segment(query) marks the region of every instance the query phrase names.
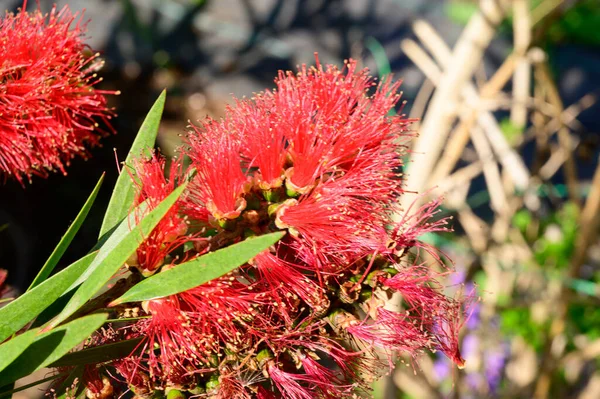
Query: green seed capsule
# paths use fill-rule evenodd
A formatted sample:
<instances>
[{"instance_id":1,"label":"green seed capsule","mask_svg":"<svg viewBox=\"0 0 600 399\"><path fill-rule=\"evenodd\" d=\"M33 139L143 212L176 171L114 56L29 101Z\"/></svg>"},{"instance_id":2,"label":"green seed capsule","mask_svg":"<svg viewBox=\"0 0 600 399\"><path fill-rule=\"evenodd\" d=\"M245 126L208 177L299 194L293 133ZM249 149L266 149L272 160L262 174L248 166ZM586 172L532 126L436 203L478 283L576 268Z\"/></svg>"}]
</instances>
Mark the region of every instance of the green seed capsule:
<instances>
[{"instance_id":1,"label":"green seed capsule","mask_svg":"<svg viewBox=\"0 0 600 399\"><path fill-rule=\"evenodd\" d=\"M171 389L167 394L166 398L169 399L186 399L186 395L182 392L176 389Z\"/></svg>"}]
</instances>

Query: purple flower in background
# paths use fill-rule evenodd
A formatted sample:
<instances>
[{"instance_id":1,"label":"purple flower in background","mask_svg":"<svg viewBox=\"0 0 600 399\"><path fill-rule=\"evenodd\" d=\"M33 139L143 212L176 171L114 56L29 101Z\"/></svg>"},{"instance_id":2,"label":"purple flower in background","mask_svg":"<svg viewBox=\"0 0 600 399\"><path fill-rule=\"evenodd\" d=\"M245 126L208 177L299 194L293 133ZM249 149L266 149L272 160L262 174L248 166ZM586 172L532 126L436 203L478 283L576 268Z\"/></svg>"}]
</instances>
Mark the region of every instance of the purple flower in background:
<instances>
[{"instance_id":1,"label":"purple flower in background","mask_svg":"<svg viewBox=\"0 0 600 399\"><path fill-rule=\"evenodd\" d=\"M466 323L468 330L475 330L480 324L480 318L481 306L480 302L476 302L471 304L470 311ZM474 288L472 284L468 284L467 287L468 292L473 292Z\"/></svg>"},{"instance_id":2,"label":"purple flower in background","mask_svg":"<svg viewBox=\"0 0 600 399\"><path fill-rule=\"evenodd\" d=\"M473 334L469 334L464 337L463 342L463 353L466 358L471 357L475 355L476 355L477 349L479 345L479 340L477 336Z\"/></svg>"},{"instance_id":3,"label":"purple flower in background","mask_svg":"<svg viewBox=\"0 0 600 399\"><path fill-rule=\"evenodd\" d=\"M449 377L451 365L447 358L444 356L438 356L434 362L433 368L435 373L435 378L440 382Z\"/></svg>"},{"instance_id":4,"label":"purple flower in background","mask_svg":"<svg viewBox=\"0 0 600 399\"><path fill-rule=\"evenodd\" d=\"M506 345L500 345L499 347L493 348L486 352L485 363L485 375L491 393L496 393L501 380L508 353Z\"/></svg>"}]
</instances>

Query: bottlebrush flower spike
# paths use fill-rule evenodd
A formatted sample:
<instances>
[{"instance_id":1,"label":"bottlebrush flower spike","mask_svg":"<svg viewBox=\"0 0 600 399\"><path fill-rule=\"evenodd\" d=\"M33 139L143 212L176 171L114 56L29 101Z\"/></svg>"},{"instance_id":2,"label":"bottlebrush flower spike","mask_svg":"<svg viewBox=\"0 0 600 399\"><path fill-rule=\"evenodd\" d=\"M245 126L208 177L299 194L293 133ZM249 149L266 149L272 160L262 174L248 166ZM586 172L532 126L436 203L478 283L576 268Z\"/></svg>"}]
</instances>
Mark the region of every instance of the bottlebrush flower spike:
<instances>
[{"instance_id":1,"label":"bottlebrush flower spike","mask_svg":"<svg viewBox=\"0 0 600 399\"><path fill-rule=\"evenodd\" d=\"M235 128L226 121L218 122L208 118L200 127L193 127L193 133L188 136L189 151L187 153L197 171L197 178L192 181L190 191L191 209L198 208L195 212L202 212L198 209L207 209L216 220L237 218L245 208L246 204L241 195L244 191L244 186L247 179L242 171L240 154L241 144Z\"/></svg>"},{"instance_id":2,"label":"bottlebrush flower spike","mask_svg":"<svg viewBox=\"0 0 600 399\"><path fill-rule=\"evenodd\" d=\"M186 376L187 366L199 366L201 361L196 355L202 338L198 333L194 334L192 329L188 328L192 322L186 313L181 309L179 300L176 296L148 301L142 305L152 317L139 323L139 329L147 339L144 343L144 347L148 349L148 358L141 357L137 359L137 369L148 373L149 377L161 385L170 382L178 384L188 382L190 378ZM141 366L142 359L146 360L147 365ZM132 381L135 374L131 374ZM159 349L158 354L154 349Z\"/></svg>"},{"instance_id":3,"label":"bottlebrush flower spike","mask_svg":"<svg viewBox=\"0 0 600 399\"><path fill-rule=\"evenodd\" d=\"M0 269L0 294L5 289L4 284L7 278L8 272L4 269Z\"/></svg>"},{"instance_id":4,"label":"bottlebrush flower spike","mask_svg":"<svg viewBox=\"0 0 600 399\"><path fill-rule=\"evenodd\" d=\"M5 284L8 276L8 271L4 269L0 269L0 299L2 299L10 293L11 289L10 287Z\"/></svg>"},{"instance_id":5,"label":"bottlebrush flower spike","mask_svg":"<svg viewBox=\"0 0 600 399\"><path fill-rule=\"evenodd\" d=\"M283 398L288 399L312 399L314 396L310 389L301 385L298 381L302 375L292 374L282 370L273 363L268 368L268 372L271 379L275 384L281 393Z\"/></svg>"},{"instance_id":6,"label":"bottlebrush flower spike","mask_svg":"<svg viewBox=\"0 0 600 399\"><path fill-rule=\"evenodd\" d=\"M184 203L180 200L176 202L153 230L138 247L135 254L128 261L129 266L134 266L147 275L151 274L164 263L166 257L174 250L187 241L194 239L186 236L188 228L185 218L179 212ZM137 194L134 203L135 207L145 201L148 206L147 211L149 212L161 203L183 180L181 160L176 159L172 160L167 176L165 176L166 160L163 156L155 154L149 159L134 159L132 177ZM142 214L135 216L141 218Z\"/></svg>"},{"instance_id":7,"label":"bottlebrush flower spike","mask_svg":"<svg viewBox=\"0 0 600 399\"><path fill-rule=\"evenodd\" d=\"M54 7L49 14L43 14L40 9L30 12L24 11L28 1L24 1L22 8L17 14L7 13L0 23L0 173L6 178L14 178L20 182L33 175L46 176L51 171L60 170L63 174L74 156L87 157L87 148L98 145L100 136L106 133L98 126L101 120L111 132L109 121L115 114L108 108L104 95L119 93L98 90L93 87L103 79L96 76L96 72L102 65L97 53L89 56L85 53L90 51L83 41L86 27L82 21L83 15L72 14L67 5L59 11Z\"/></svg>"},{"instance_id":8,"label":"bottlebrush flower spike","mask_svg":"<svg viewBox=\"0 0 600 399\"><path fill-rule=\"evenodd\" d=\"M316 68L308 68L304 65L298 74L280 73L277 81L276 108L273 112L281 122L279 126L289 140L288 152L294 167L286 172L288 187L303 194L312 187L316 179L333 170L339 165L352 160L360 150L372 146L378 146L386 139L397 137L406 130L407 122L399 117L390 118L386 116L400 98L396 91L400 83L390 84L386 82L379 85L373 96L368 96L367 92L374 84L367 70L356 71L356 61L347 61L347 69L344 73L331 64L324 69L317 59Z\"/></svg>"},{"instance_id":9,"label":"bottlebrush flower spike","mask_svg":"<svg viewBox=\"0 0 600 399\"><path fill-rule=\"evenodd\" d=\"M284 167L286 160L286 141L285 130L280 127L287 122L276 117L276 111L272 92L255 95L253 103L238 101L235 108L229 108L232 115L232 126L234 120L241 137L244 137L245 146L241 149L243 158L247 161L247 168L257 168L261 172L256 176L261 187L267 190L281 187L284 176Z\"/></svg>"},{"instance_id":10,"label":"bottlebrush flower spike","mask_svg":"<svg viewBox=\"0 0 600 399\"><path fill-rule=\"evenodd\" d=\"M381 307L376 310L376 320L365 320L359 324L352 324L347 327L347 331L356 338L390 352L394 351L407 353L416 356L424 349L430 347L431 341L426 332L420 329L419 319L410 317L403 314L387 310Z\"/></svg>"},{"instance_id":11,"label":"bottlebrush flower spike","mask_svg":"<svg viewBox=\"0 0 600 399\"><path fill-rule=\"evenodd\" d=\"M253 262L260 276L260 281L267 286L267 288L282 307L284 317L288 318L290 324L294 321L284 309L292 309L294 314L297 310L296 302L300 299L317 313L325 312L329 306L329 301L323 289L312 280L303 274L305 268L286 261L268 252L265 252L255 257Z\"/></svg>"},{"instance_id":12,"label":"bottlebrush flower spike","mask_svg":"<svg viewBox=\"0 0 600 399\"><path fill-rule=\"evenodd\" d=\"M170 297L149 300L122 314L140 313L142 320L122 320L120 335L143 339L135 353L106 369L119 374L139 397L164 396L161 392L183 393L186 397L223 398L351 399L363 395L399 354L414 358L428 350L441 350L460 366L463 362L458 346L458 332L464 320L461 300L445 296L435 278L441 276L419 260L419 248L434 251L417 240L423 232L447 231L445 219L434 222L435 202L393 221L399 197L403 195L399 172L409 120L387 116L398 100L398 84L387 80L376 86L366 70L358 71L355 61L348 61L344 70L318 64L313 69L303 66L297 74L281 72L275 89L228 107L222 120L207 119L189 132L183 151L191 160L193 179L182 199L141 248L157 255L146 259L139 271L159 273L177 266L185 259L212 252L254 236L285 230L283 239L231 273ZM164 160L155 158L135 164L133 176L138 194L135 202L148 201L151 207L171 192L182 174L172 170L169 179L164 178ZM405 300L400 311L387 311L385 298L398 291ZM183 220L188 223L190 233L174 228Z\"/></svg>"}]
</instances>

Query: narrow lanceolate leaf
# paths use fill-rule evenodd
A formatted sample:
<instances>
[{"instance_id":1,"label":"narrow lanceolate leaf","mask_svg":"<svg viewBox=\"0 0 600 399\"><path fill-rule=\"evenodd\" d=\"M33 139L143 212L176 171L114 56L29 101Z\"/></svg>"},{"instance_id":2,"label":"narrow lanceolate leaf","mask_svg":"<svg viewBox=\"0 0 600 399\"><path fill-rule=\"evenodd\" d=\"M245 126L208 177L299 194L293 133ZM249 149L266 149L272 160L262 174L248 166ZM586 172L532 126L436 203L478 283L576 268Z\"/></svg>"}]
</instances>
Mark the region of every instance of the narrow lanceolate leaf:
<instances>
[{"instance_id":1,"label":"narrow lanceolate leaf","mask_svg":"<svg viewBox=\"0 0 600 399\"><path fill-rule=\"evenodd\" d=\"M156 139L160 122L164 108L166 96L166 91L163 91L150 110L141 126L129 152L122 170L118 178L116 183L104 217L99 236L100 238L111 230L127 216L134 198L134 186L129 174L126 169L133 159L144 154L150 157L150 152L154 146Z\"/></svg>"},{"instance_id":2,"label":"narrow lanceolate leaf","mask_svg":"<svg viewBox=\"0 0 600 399\"><path fill-rule=\"evenodd\" d=\"M150 212L136 225L134 220L125 220L109 238L99 251L96 257L85 273L86 278L62 311L50 324L48 328L56 326L73 314L99 291L104 285L119 269L134 252L143 240L154 228L174 204L182 193L186 186L185 184L177 188L154 209Z\"/></svg>"},{"instance_id":3,"label":"narrow lanceolate leaf","mask_svg":"<svg viewBox=\"0 0 600 399\"><path fill-rule=\"evenodd\" d=\"M0 343L16 332L37 316L49 306L64 293L92 262L97 253L91 253L70 265L65 269L48 279L10 303L0 309Z\"/></svg>"},{"instance_id":4,"label":"narrow lanceolate leaf","mask_svg":"<svg viewBox=\"0 0 600 399\"><path fill-rule=\"evenodd\" d=\"M133 210L117 227L113 229L110 235L103 241L98 243L92 250L101 251L106 255L107 251L111 251L120 242L131 233L133 229L137 224L136 219L136 215L144 215L148 213L148 206L146 202L143 202L135 208ZM95 262L86 269L72 285L69 289L70 290L79 286L88 279L92 274L101 264L100 262ZM141 237L139 237L141 243Z\"/></svg>"},{"instance_id":5,"label":"narrow lanceolate leaf","mask_svg":"<svg viewBox=\"0 0 600 399\"><path fill-rule=\"evenodd\" d=\"M203 284L227 273L242 265L281 239L285 233L279 232L247 239L242 242L214 252L207 254L196 259L179 265L169 270L157 274L137 284L121 297L111 303L112 306L123 303L143 301L167 296L179 293Z\"/></svg>"},{"instance_id":6,"label":"narrow lanceolate leaf","mask_svg":"<svg viewBox=\"0 0 600 399\"><path fill-rule=\"evenodd\" d=\"M18 392L23 391L41 384L61 378L68 375L68 373L60 373L58 374L54 374L48 377L37 380L31 383L30 383L14 388L15 383L9 384L10 389L4 390L7 387L0 387L0 398L9 398L13 397L13 394ZM55 399L59 399L58 397Z\"/></svg>"},{"instance_id":7,"label":"narrow lanceolate leaf","mask_svg":"<svg viewBox=\"0 0 600 399\"><path fill-rule=\"evenodd\" d=\"M52 330L37 336L36 340L29 346L5 369L0 374L0 386L13 382L38 370L49 365L62 357L72 349L86 339L97 329L102 325L107 318L108 314L94 314L76 320Z\"/></svg>"},{"instance_id":8,"label":"narrow lanceolate leaf","mask_svg":"<svg viewBox=\"0 0 600 399\"><path fill-rule=\"evenodd\" d=\"M62 367L75 366L100 363L123 358L129 356L136 349L143 338L138 338L122 341L86 349L80 351L69 353L50 365L50 367Z\"/></svg>"},{"instance_id":9,"label":"narrow lanceolate leaf","mask_svg":"<svg viewBox=\"0 0 600 399\"><path fill-rule=\"evenodd\" d=\"M83 223L96 198L102 184L104 177L104 172L95 187L77 216L48 259L28 289L28 292L30 290L45 280L51 273L72 241L74 237Z\"/></svg>"},{"instance_id":10,"label":"narrow lanceolate leaf","mask_svg":"<svg viewBox=\"0 0 600 399\"><path fill-rule=\"evenodd\" d=\"M14 361L20 354L24 352L27 347L34 341L36 337L37 331L33 330L24 333L0 345L0 373Z\"/></svg>"}]
</instances>

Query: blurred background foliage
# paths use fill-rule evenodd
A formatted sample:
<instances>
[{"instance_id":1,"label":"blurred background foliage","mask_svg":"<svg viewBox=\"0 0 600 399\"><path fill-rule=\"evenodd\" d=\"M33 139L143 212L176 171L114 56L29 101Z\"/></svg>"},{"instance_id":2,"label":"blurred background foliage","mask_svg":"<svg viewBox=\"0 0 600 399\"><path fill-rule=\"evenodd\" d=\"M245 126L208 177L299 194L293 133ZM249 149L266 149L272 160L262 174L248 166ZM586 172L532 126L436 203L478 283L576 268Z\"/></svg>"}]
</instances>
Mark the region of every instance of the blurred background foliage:
<instances>
[{"instance_id":1,"label":"blurred background foliage","mask_svg":"<svg viewBox=\"0 0 600 399\"><path fill-rule=\"evenodd\" d=\"M19 290L27 286L91 190L101 172L106 171L109 188L118 175L115 155L122 160L144 115L165 86L169 94L159 140L163 153L173 153L187 124L207 115L219 117L234 95L241 98L270 87L278 70L313 62L316 50L322 62L341 64L346 57L355 58L379 77L391 73L404 81L405 115L419 119L414 130L422 131L408 165L408 181L418 175L421 192L436 186L428 196L445 195L442 216L453 216L455 233L423 236L452 259L457 272L446 281L450 293L462 286L475 287L480 299L473 302L464 329L463 346L466 368L459 371L437 354L422 358L414 367L400 367L376 386L375 398L600 398L600 243L598 239L598 216L600 209L600 173L597 168L600 122L597 96L600 89L600 2L596 0L279 0L69 0L72 10L87 9L90 46L104 54L103 87L123 92L110 100L120 114L116 121L117 135L106 138L88 161L74 160L67 177L55 175L22 188L12 181L0 187L0 265L9 270L9 282ZM103 211L102 206L93 209L77 240L63 259L65 265L78 258L93 244ZM431 140L431 161L419 148L419 140ZM1 9L16 10L22 1L0 0ZM49 11L52 1L40 0L41 8ZM429 134L436 120L445 121L441 127ZM108 203L107 190L96 201ZM468 31L478 19L486 22ZM41 396L34 388L27 395Z\"/></svg>"}]
</instances>

